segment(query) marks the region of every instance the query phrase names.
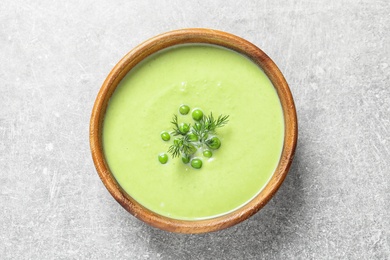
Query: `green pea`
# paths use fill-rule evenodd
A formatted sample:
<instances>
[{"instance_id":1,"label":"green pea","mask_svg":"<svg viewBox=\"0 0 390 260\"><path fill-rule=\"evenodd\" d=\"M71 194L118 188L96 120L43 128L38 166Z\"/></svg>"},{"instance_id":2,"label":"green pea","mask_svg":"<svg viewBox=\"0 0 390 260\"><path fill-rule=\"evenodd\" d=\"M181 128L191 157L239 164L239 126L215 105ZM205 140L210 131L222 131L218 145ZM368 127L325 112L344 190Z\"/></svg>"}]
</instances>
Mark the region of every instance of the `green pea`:
<instances>
[{"instance_id":1,"label":"green pea","mask_svg":"<svg viewBox=\"0 0 390 260\"><path fill-rule=\"evenodd\" d=\"M202 166L202 160L198 159L199 158L195 158L191 160L191 166L196 169L200 169Z\"/></svg>"},{"instance_id":2,"label":"green pea","mask_svg":"<svg viewBox=\"0 0 390 260\"><path fill-rule=\"evenodd\" d=\"M179 130L182 134L186 134L188 131L189 133L190 127L187 123L181 123L179 126Z\"/></svg>"},{"instance_id":3,"label":"green pea","mask_svg":"<svg viewBox=\"0 0 390 260\"><path fill-rule=\"evenodd\" d=\"M190 161L190 157L185 155L182 156L182 161L184 164L188 164Z\"/></svg>"},{"instance_id":4,"label":"green pea","mask_svg":"<svg viewBox=\"0 0 390 260\"><path fill-rule=\"evenodd\" d=\"M212 156L212 151L210 150L204 150L203 152L203 156L208 157L206 158L211 158Z\"/></svg>"},{"instance_id":5,"label":"green pea","mask_svg":"<svg viewBox=\"0 0 390 260\"><path fill-rule=\"evenodd\" d=\"M167 131L163 131L161 134L161 136L162 140L167 141L171 140L170 139L170 135Z\"/></svg>"},{"instance_id":6,"label":"green pea","mask_svg":"<svg viewBox=\"0 0 390 260\"><path fill-rule=\"evenodd\" d=\"M214 149L219 149L221 145L221 142L219 138L217 137L213 137L210 139L206 140L206 145L211 149L216 150Z\"/></svg>"},{"instance_id":7,"label":"green pea","mask_svg":"<svg viewBox=\"0 0 390 260\"><path fill-rule=\"evenodd\" d=\"M190 109L191 108L187 105L181 105L179 108L179 110L180 114L185 115L187 115L189 113Z\"/></svg>"},{"instance_id":8,"label":"green pea","mask_svg":"<svg viewBox=\"0 0 390 260\"><path fill-rule=\"evenodd\" d=\"M203 118L203 114L202 110L198 109L194 109L192 112L192 117L195 121L199 121Z\"/></svg>"},{"instance_id":9,"label":"green pea","mask_svg":"<svg viewBox=\"0 0 390 260\"><path fill-rule=\"evenodd\" d=\"M162 153L158 155L158 160L159 160L161 164L166 164L168 160L168 155L166 153Z\"/></svg>"},{"instance_id":10,"label":"green pea","mask_svg":"<svg viewBox=\"0 0 390 260\"><path fill-rule=\"evenodd\" d=\"M187 134L189 141L194 142L198 141L198 136L192 132L191 132Z\"/></svg>"}]
</instances>

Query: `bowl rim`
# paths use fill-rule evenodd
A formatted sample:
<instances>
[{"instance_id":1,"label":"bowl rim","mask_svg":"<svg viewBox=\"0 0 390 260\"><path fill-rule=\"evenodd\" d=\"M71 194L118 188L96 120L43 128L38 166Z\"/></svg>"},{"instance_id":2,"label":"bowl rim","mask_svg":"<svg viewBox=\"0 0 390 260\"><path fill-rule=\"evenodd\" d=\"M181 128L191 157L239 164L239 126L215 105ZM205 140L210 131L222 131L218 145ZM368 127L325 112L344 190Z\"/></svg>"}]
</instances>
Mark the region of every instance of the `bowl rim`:
<instances>
[{"instance_id":1,"label":"bowl rim","mask_svg":"<svg viewBox=\"0 0 390 260\"><path fill-rule=\"evenodd\" d=\"M97 95L91 114L89 135L91 152L94 164L100 178L107 189L119 204L134 216L150 225L167 231L179 233L204 233L224 229L242 222L260 210L274 195L284 180L290 168L294 155L297 143L298 129L296 110L292 95L288 85L282 73L273 61L259 48L245 39L229 33L217 30L204 28L187 28L166 32L153 37L137 46L125 55L114 67L106 78ZM119 185L111 173L104 156L102 142L102 125L109 100L119 83L128 72L141 61L153 53L172 46L187 43L211 44L224 47L240 53L249 58L264 71L276 89L282 107L285 127L283 149L278 165L271 178L262 190L249 202L237 209L224 215L213 218L200 220L181 220L169 218L158 214L144 207L128 195Z\"/></svg>"}]
</instances>

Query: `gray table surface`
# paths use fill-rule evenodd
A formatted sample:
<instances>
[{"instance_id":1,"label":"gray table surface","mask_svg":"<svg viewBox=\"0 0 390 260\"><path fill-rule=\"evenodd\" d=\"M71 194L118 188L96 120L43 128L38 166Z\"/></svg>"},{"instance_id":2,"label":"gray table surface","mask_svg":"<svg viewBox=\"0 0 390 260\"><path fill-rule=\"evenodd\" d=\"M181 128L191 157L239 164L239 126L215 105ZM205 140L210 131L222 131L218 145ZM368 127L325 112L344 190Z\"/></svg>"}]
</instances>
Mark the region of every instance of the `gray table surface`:
<instances>
[{"instance_id":1,"label":"gray table surface","mask_svg":"<svg viewBox=\"0 0 390 260\"><path fill-rule=\"evenodd\" d=\"M390 2L386 0L276 1L103 1L22 1L3 0L0 9L0 259L390 259L389 216L390 132ZM245 38L260 47L274 60L286 77L295 99L299 121L299 144L291 171L275 197L257 214L241 224L219 232L200 235L173 234L150 227L126 212L108 193L96 173L89 150L89 120L94 100L103 81L113 66L131 49L146 39L163 32L185 27L207 27L226 31Z\"/></svg>"}]
</instances>

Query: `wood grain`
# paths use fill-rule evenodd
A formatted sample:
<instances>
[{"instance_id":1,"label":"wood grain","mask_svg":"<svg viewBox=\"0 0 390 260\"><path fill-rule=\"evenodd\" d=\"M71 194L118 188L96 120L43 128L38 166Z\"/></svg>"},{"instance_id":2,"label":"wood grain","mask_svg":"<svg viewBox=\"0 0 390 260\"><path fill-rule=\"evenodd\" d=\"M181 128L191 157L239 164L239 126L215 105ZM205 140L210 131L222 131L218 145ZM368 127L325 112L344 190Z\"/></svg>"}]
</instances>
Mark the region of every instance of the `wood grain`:
<instances>
[{"instance_id":1,"label":"wood grain","mask_svg":"<svg viewBox=\"0 0 390 260\"><path fill-rule=\"evenodd\" d=\"M112 70L103 84L97 96L92 112L90 123L90 144L93 160L97 171L103 183L114 198L129 212L141 220L155 227L168 231L182 233L199 233L210 232L226 228L241 222L248 218L260 210L272 197L281 185L287 174L292 162L297 142L297 119L294 101L287 83L284 77L274 62L260 49L244 39L228 33L210 29L195 28L172 31L162 34L148 40L138 46L128 53ZM190 221L171 219L157 214L145 208L128 195L118 184L110 171L102 149L102 125L108 102L119 83L128 72L141 61L150 55L158 51L171 46L186 43L204 43L222 46L244 54L261 67L272 82L279 96L283 111L285 126L285 139L281 159L271 179L264 189L250 202L233 212L222 216L206 220Z\"/></svg>"}]
</instances>

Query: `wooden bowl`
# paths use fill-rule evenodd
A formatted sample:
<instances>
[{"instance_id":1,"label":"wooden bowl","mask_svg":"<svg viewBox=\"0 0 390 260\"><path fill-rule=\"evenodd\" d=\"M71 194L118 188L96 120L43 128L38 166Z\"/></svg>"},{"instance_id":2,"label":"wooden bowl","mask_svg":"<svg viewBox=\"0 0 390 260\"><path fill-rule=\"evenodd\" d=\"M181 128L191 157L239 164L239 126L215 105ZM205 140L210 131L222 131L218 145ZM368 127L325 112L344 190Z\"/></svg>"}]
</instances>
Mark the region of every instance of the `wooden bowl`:
<instances>
[{"instance_id":1,"label":"wooden bowl","mask_svg":"<svg viewBox=\"0 0 390 260\"><path fill-rule=\"evenodd\" d=\"M94 105L90 122L90 144L93 160L98 173L103 183L111 194L126 210L139 219L153 226L167 231L183 233L204 233L223 229L241 222L259 211L271 198L279 188L286 176L292 162L297 142L297 120L294 102L286 80L276 65L262 50L245 40L229 33L208 29L183 29L165 33L150 39L133 49L115 66L106 79L99 92ZM283 109L285 128L284 145L279 163L269 182L257 196L239 209L225 215L209 219L192 221L172 219L162 216L147 209L132 198L120 187L110 171L102 147L102 126L108 102L119 83L130 70L149 55L168 47L186 43L204 43L222 46L233 50L247 56L263 70L272 82L278 94Z\"/></svg>"}]
</instances>

